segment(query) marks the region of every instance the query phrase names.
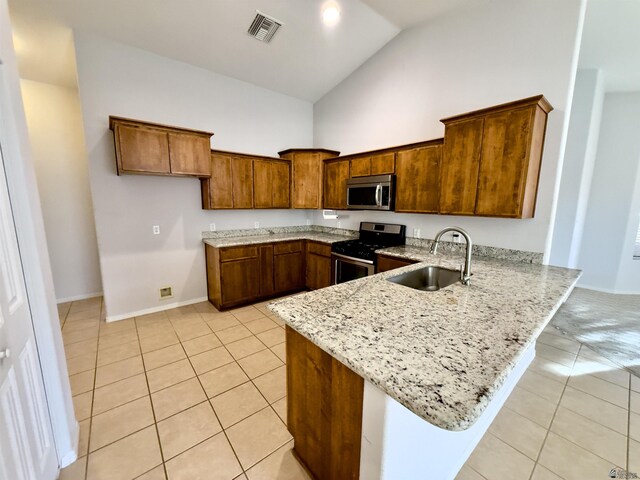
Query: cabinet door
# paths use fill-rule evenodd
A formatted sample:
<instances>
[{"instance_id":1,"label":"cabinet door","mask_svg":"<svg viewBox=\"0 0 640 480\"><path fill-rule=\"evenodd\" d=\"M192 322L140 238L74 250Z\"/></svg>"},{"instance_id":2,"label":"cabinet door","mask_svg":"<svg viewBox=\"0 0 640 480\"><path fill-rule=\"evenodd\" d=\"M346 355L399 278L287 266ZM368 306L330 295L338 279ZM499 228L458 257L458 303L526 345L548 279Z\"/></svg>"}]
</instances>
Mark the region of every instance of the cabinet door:
<instances>
[{"instance_id":1,"label":"cabinet door","mask_svg":"<svg viewBox=\"0 0 640 480\"><path fill-rule=\"evenodd\" d=\"M118 125L116 128L118 171L164 174L171 174L167 133L165 131L125 125Z\"/></svg>"},{"instance_id":2,"label":"cabinet door","mask_svg":"<svg viewBox=\"0 0 640 480\"><path fill-rule=\"evenodd\" d=\"M346 209L346 182L349 177L349 160L325 162L324 169L324 189L323 208L328 209L335 209L342 210Z\"/></svg>"},{"instance_id":3,"label":"cabinet door","mask_svg":"<svg viewBox=\"0 0 640 480\"><path fill-rule=\"evenodd\" d=\"M231 167L232 171L233 208L253 208L254 203L253 194L253 161L251 158L237 157L232 157Z\"/></svg>"},{"instance_id":4,"label":"cabinet door","mask_svg":"<svg viewBox=\"0 0 640 480\"><path fill-rule=\"evenodd\" d=\"M226 306L237 303L246 302L258 298L260 293L259 289L260 283L260 260L257 257L230 261L221 263L221 280L222 304Z\"/></svg>"},{"instance_id":5,"label":"cabinet door","mask_svg":"<svg viewBox=\"0 0 640 480\"><path fill-rule=\"evenodd\" d=\"M382 255L378 255L377 258L376 273L380 273L413 264L418 262L409 260L405 260L386 256Z\"/></svg>"},{"instance_id":6,"label":"cabinet door","mask_svg":"<svg viewBox=\"0 0 640 480\"><path fill-rule=\"evenodd\" d=\"M485 117L481 159L480 163L476 209L476 214L486 216L517 217L521 215L529 156L529 149L535 106L527 108L496 113Z\"/></svg>"},{"instance_id":7,"label":"cabinet door","mask_svg":"<svg viewBox=\"0 0 640 480\"><path fill-rule=\"evenodd\" d=\"M434 146L402 151L397 153L396 170L396 212L438 213L438 209L440 182L440 167L442 147L438 145Z\"/></svg>"},{"instance_id":8,"label":"cabinet door","mask_svg":"<svg viewBox=\"0 0 640 480\"><path fill-rule=\"evenodd\" d=\"M321 154L317 153L308 153L297 153L293 155L292 166L292 175L293 179L291 197L291 207L303 209L318 209L322 207L322 170L323 166Z\"/></svg>"},{"instance_id":9,"label":"cabinet door","mask_svg":"<svg viewBox=\"0 0 640 480\"><path fill-rule=\"evenodd\" d=\"M254 200L254 208L272 208L272 184L271 165L269 161L256 159L253 163L253 178Z\"/></svg>"},{"instance_id":10,"label":"cabinet door","mask_svg":"<svg viewBox=\"0 0 640 480\"><path fill-rule=\"evenodd\" d=\"M208 137L177 133L169 133L168 135L171 169L171 174L190 175L206 177L211 175L210 156L210 142Z\"/></svg>"},{"instance_id":11,"label":"cabinet door","mask_svg":"<svg viewBox=\"0 0 640 480\"><path fill-rule=\"evenodd\" d=\"M204 189L206 185L207 192L203 192L203 195L208 194L210 201L209 208L214 209L228 209L233 208L232 168L232 158L225 155L211 154L211 179L202 181Z\"/></svg>"},{"instance_id":12,"label":"cabinet door","mask_svg":"<svg viewBox=\"0 0 640 480\"><path fill-rule=\"evenodd\" d=\"M371 157L363 157L350 160L350 174L352 177L367 176L371 175Z\"/></svg>"},{"instance_id":13,"label":"cabinet door","mask_svg":"<svg viewBox=\"0 0 640 480\"><path fill-rule=\"evenodd\" d=\"M302 290L305 286L304 269L304 262L303 251L274 255L274 281L276 293Z\"/></svg>"},{"instance_id":14,"label":"cabinet door","mask_svg":"<svg viewBox=\"0 0 640 480\"><path fill-rule=\"evenodd\" d=\"M371 159L371 175L380 175L391 174L395 173L395 160L396 156L395 152L391 152L372 156Z\"/></svg>"},{"instance_id":15,"label":"cabinet door","mask_svg":"<svg viewBox=\"0 0 640 480\"><path fill-rule=\"evenodd\" d=\"M289 208L290 204L290 164L285 161L273 161L269 160L255 159L253 179L254 187L254 204L255 208Z\"/></svg>"},{"instance_id":16,"label":"cabinet door","mask_svg":"<svg viewBox=\"0 0 640 480\"><path fill-rule=\"evenodd\" d=\"M268 296L273 295L274 291L274 250L273 245L261 245L259 248L260 272L260 296Z\"/></svg>"},{"instance_id":17,"label":"cabinet door","mask_svg":"<svg viewBox=\"0 0 640 480\"><path fill-rule=\"evenodd\" d=\"M323 256L312 252L307 252L306 275L306 287L312 290L318 289L330 286L331 282L331 261L330 257Z\"/></svg>"},{"instance_id":18,"label":"cabinet door","mask_svg":"<svg viewBox=\"0 0 640 480\"><path fill-rule=\"evenodd\" d=\"M272 204L273 208L290 208L290 164L286 162L275 161L271 163Z\"/></svg>"},{"instance_id":19,"label":"cabinet door","mask_svg":"<svg viewBox=\"0 0 640 480\"><path fill-rule=\"evenodd\" d=\"M444 214L474 215L475 209L476 197L484 121L482 117L478 117L449 124L445 128L445 137L441 168L441 185L440 192L439 213Z\"/></svg>"}]
</instances>

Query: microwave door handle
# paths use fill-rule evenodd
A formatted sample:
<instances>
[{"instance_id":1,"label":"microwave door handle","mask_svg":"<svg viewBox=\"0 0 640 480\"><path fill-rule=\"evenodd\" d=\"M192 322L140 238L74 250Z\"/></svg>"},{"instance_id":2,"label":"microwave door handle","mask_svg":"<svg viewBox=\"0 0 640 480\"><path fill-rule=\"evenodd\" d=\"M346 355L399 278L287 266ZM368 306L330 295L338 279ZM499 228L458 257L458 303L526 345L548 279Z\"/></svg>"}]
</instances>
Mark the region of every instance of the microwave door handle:
<instances>
[{"instance_id":1,"label":"microwave door handle","mask_svg":"<svg viewBox=\"0 0 640 480\"><path fill-rule=\"evenodd\" d=\"M382 205L382 185L378 184L376 187L375 197L376 205L379 207L383 206Z\"/></svg>"}]
</instances>

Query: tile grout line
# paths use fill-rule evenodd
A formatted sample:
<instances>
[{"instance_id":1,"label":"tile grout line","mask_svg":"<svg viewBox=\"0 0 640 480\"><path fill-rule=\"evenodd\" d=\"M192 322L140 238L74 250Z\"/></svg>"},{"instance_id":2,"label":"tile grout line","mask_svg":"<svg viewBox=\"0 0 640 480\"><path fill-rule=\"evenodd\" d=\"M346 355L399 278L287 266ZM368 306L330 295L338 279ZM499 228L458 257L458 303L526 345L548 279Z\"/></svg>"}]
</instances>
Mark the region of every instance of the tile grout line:
<instances>
[{"instance_id":1,"label":"tile grout line","mask_svg":"<svg viewBox=\"0 0 640 480\"><path fill-rule=\"evenodd\" d=\"M133 319L135 326L136 335L138 339L143 367L146 385L147 387L148 395L154 422L153 424L156 434L160 456L165 478L168 478L162 445L159 433L158 427L158 423L154 406L153 401L151 396L151 392L143 355L142 354L142 346L140 342L140 337L138 331L138 325L134 316ZM159 465L155 465L152 469L157 467Z\"/></svg>"},{"instance_id":2,"label":"tile grout line","mask_svg":"<svg viewBox=\"0 0 640 480\"><path fill-rule=\"evenodd\" d=\"M235 362L238 366L248 378L248 381L242 383L241 386L247 383L251 383L258 392L260 394L267 404L267 406L259 410L227 427L223 427L216 412L211 403L211 400L216 397L232 390L241 385L238 385L229 389L224 392L220 392L219 394L214 397L208 398L208 400L211 405L213 411L221 426L226 438L235 454L237 459L244 474L249 469L256 465L258 463L266 458L277 450L277 449L265 456L265 457L261 458L255 463L250 466L245 470L236 453L231 442L226 433L226 430L236 425L250 417L268 408L272 408L271 409L280 422L284 423L271 404L266 398L258 387L253 380L239 362L231 353L226 346L226 344L221 341L217 335L216 336L222 345L229 354L234 361L224 365L228 365ZM256 378L271 372L281 367L287 363L282 362L277 355L271 351L272 350L258 338L257 335L247 328L245 324L239 318L235 317L235 315L231 313L231 314L236 320L240 322L240 325L245 327L252 335L233 341L235 342L229 342L229 344L246 339L247 338L255 337L261 344L265 346L265 349L260 350L259 352L255 352L242 358L246 358L256 353L264 352L264 350L268 350L281 361L283 365L279 365L273 369L263 373ZM277 447L280 448L291 440L289 440L284 444ZM206 372L203 372L203 374L215 370L213 369ZM199 381L199 374L195 374ZM236 325L228 328L234 328L239 325ZM203 385L201 384L202 387L205 391L205 395L207 395ZM254 320L250 320L246 323L249 323ZM275 401L282 400L280 398ZM190 358L187 354L187 358L191 359ZM219 346L214 348L220 348ZM280 328L279 326L276 328ZM261 319L254 319L259 320ZM261 333L263 332L258 332ZM184 350L184 345L183 348ZM185 353L186 355L186 350ZM193 364L192 367L193 369ZM285 426L286 428L286 423ZM215 332L214 333L215 336Z\"/></svg>"},{"instance_id":3,"label":"tile grout line","mask_svg":"<svg viewBox=\"0 0 640 480\"><path fill-rule=\"evenodd\" d=\"M89 419L89 427L88 431L86 459L85 469L85 473L84 478L87 480L89 467L89 457L91 441L91 435L93 420L93 412L95 396L95 384L97 376L97 365L98 359L99 341L99 337L98 339L96 349L96 353L94 375L94 387L91 393L91 406ZM101 299L100 304L100 317L102 317L102 313L104 308L104 299ZM99 323L99 330L101 327Z\"/></svg>"},{"instance_id":4,"label":"tile grout line","mask_svg":"<svg viewBox=\"0 0 640 480\"><path fill-rule=\"evenodd\" d=\"M629 384L627 417L627 423L626 454L626 460L625 471L629 473L630 465L630 448L631 442L630 438L631 434L631 392L632 374L629 377Z\"/></svg>"},{"instance_id":5,"label":"tile grout line","mask_svg":"<svg viewBox=\"0 0 640 480\"><path fill-rule=\"evenodd\" d=\"M224 435L226 440L230 447L243 474L244 473L244 469L236 451L227 434L222 424L218 415L212 405L209 397L207 392L202 383L197 372L195 377L204 393L207 401L216 419L222 430L221 431ZM195 369L181 341L180 340L180 345L184 352L195 374ZM180 454L180 455L192 449L195 445ZM214 436L211 436L199 443L202 443ZM216 337L222 343L218 336L212 331L212 332ZM225 348L226 352L231 356L230 352ZM201 316L201 315L198 311L198 315ZM207 323L207 327L209 327ZM166 472L166 466L165 469Z\"/></svg>"},{"instance_id":6,"label":"tile grout line","mask_svg":"<svg viewBox=\"0 0 640 480\"><path fill-rule=\"evenodd\" d=\"M545 436L537 455L534 461L534 466L529 476L529 480L533 480L533 475L539 463L540 457L544 449L545 445L547 441L561 402L563 397L570 378L574 368L580 351L582 347L582 344L576 353L571 370L570 375L564 383L562 391L560 396L556 404L549 426L546 431Z\"/></svg>"}]
</instances>

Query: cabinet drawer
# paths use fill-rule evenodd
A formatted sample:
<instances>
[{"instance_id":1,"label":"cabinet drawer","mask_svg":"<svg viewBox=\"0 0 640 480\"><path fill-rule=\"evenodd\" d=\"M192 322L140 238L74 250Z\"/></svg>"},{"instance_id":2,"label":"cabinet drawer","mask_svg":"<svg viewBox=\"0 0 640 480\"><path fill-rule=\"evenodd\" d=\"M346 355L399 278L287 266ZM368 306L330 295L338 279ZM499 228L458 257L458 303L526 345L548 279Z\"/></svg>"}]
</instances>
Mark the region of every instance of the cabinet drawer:
<instances>
[{"instance_id":1,"label":"cabinet drawer","mask_svg":"<svg viewBox=\"0 0 640 480\"><path fill-rule=\"evenodd\" d=\"M239 246L235 247L228 247L220 249L220 258L222 262L226 261L239 259L246 258L254 258L258 256L257 251L257 246Z\"/></svg>"},{"instance_id":2,"label":"cabinet drawer","mask_svg":"<svg viewBox=\"0 0 640 480\"><path fill-rule=\"evenodd\" d=\"M302 241L294 241L292 242L280 242L274 243L274 253L275 255L302 251Z\"/></svg>"},{"instance_id":3,"label":"cabinet drawer","mask_svg":"<svg viewBox=\"0 0 640 480\"><path fill-rule=\"evenodd\" d=\"M309 253L313 253L324 256L330 257L331 253L331 249L330 245L312 241L309 241L307 245L307 250Z\"/></svg>"}]
</instances>

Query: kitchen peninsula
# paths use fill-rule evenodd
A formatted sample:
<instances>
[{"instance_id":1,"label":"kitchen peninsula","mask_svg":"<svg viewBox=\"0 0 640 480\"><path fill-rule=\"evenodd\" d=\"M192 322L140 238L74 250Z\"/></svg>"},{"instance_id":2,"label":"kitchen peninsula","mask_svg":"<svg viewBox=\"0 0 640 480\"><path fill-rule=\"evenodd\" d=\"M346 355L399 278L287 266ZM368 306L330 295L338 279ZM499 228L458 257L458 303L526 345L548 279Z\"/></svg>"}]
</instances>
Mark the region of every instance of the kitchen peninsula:
<instances>
[{"instance_id":1,"label":"kitchen peninsula","mask_svg":"<svg viewBox=\"0 0 640 480\"><path fill-rule=\"evenodd\" d=\"M435 292L424 292L386 281L390 277L430 265L458 269L461 257L446 254L432 255L424 248L404 246L380 250L379 254L420 262L402 268L277 301L269 306L287 325L288 387L288 426L294 437L296 452L318 478L427 478L450 479L454 477L486 430L535 354L535 340L559 307L571 292L580 275L579 271L533 264L474 257L473 276L469 286L456 283Z\"/></svg>"}]
</instances>

